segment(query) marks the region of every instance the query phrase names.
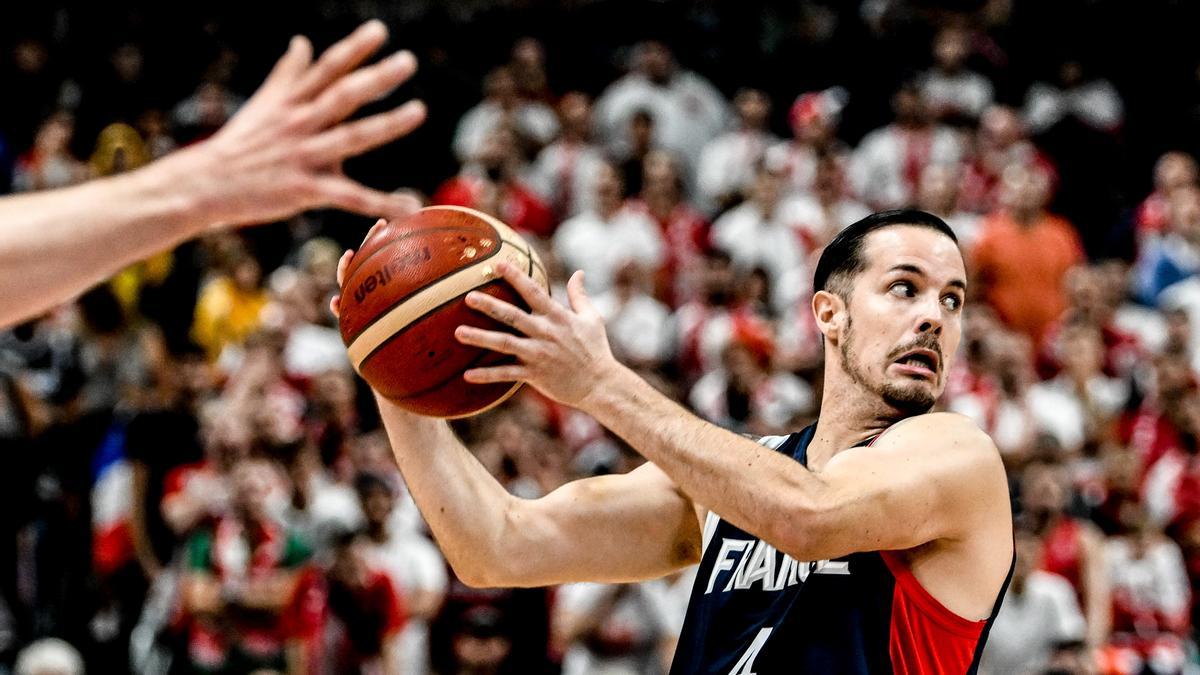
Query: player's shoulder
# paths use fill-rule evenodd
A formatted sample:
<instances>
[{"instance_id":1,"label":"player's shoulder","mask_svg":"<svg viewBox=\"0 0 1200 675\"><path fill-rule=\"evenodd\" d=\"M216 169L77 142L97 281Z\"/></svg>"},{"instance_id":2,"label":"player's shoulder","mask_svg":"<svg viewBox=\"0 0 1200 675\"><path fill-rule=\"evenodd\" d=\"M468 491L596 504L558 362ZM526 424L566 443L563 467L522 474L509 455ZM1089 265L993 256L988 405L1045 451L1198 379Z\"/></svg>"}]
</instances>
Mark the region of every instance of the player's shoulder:
<instances>
[{"instance_id":1,"label":"player's shoulder","mask_svg":"<svg viewBox=\"0 0 1200 675\"><path fill-rule=\"evenodd\" d=\"M908 418L892 425L879 438L876 444L886 444L893 443L906 445L915 444L928 448L948 452L964 452L973 454L977 453L998 459L999 453L992 439L970 418L962 414L950 412L932 412Z\"/></svg>"}]
</instances>

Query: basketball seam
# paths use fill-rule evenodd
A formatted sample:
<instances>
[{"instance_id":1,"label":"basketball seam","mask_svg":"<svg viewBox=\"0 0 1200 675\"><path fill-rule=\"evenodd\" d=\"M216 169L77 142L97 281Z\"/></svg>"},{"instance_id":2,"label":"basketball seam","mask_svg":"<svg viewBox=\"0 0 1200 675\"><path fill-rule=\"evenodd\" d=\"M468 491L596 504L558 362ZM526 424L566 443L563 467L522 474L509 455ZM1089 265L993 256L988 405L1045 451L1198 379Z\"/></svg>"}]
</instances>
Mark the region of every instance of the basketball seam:
<instances>
[{"instance_id":1,"label":"basketball seam","mask_svg":"<svg viewBox=\"0 0 1200 675\"><path fill-rule=\"evenodd\" d=\"M492 228L496 238L500 243L490 252L485 256L474 260L471 265L454 269L434 279L428 281L418 288L397 299L388 306L377 312L376 316L362 326L352 334L343 339L348 347L364 332L397 307L421 291L442 281L464 270L469 269L499 254L505 243L513 244L501 237L499 232Z\"/></svg>"},{"instance_id":2,"label":"basketball seam","mask_svg":"<svg viewBox=\"0 0 1200 675\"><path fill-rule=\"evenodd\" d=\"M397 400L407 400L427 394L440 388L451 382L455 377L461 377L463 371L475 367L482 359L495 352L491 350L481 349L479 353L466 364L463 367L460 372L454 373L435 384L414 392L409 393Z\"/></svg>"}]
</instances>

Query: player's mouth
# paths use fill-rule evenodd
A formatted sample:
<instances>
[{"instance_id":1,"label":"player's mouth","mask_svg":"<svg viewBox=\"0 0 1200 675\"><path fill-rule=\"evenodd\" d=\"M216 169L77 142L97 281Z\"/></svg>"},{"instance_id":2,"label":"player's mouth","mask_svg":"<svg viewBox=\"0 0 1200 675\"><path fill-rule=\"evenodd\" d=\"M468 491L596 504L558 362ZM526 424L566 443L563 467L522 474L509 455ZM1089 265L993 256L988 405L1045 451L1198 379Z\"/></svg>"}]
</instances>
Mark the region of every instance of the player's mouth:
<instances>
[{"instance_id":1,"label":"player's mouth","mask_svg":"<svg viewBox=\"0 0 1200 675\"><path fill-rule=\"evenodd\" d=\"M915 349L903 354L893 362L893 366L899 371L906 375L928 379L935 382L940 365L940 358L936 352L928 349Z\"/></svg>"}]
</instances>

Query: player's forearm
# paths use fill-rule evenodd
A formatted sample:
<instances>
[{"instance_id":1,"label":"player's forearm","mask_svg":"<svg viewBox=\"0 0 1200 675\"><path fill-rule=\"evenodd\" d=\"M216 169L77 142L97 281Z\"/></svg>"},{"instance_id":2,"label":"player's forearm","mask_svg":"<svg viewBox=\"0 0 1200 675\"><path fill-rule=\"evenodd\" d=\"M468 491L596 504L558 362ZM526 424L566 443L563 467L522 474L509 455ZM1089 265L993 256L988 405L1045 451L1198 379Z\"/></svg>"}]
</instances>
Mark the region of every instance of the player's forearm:
<instances>
[{"instance_id":1,"label":"player's forearm","mask_svg":"<svg viewBox=\"0 0 1200 675\"><path fill-rule=\"evenodd\" d=\"M583 409L661 468L693 502L705 505L724 519L790 553L802 555L813 546L815 527L809 527L831 503L824 484L816 475L790 459L751 440L700 419L654 389L645 381L623 366L613 369L596 387Z\"/></svg>"},{"instance_id":2,"label":"player's forearm","mask_svg":"<svg viewBox=\"0 0 1200 675\"><path fill-rule=\"evenodd\" d=\"M410 414L377 396L382 418L398 465L415 502L431 529L441 550L460 578L471 585L491 584L498 571L495 566L512 561L505 548L513 539L505 536L508 512L515 500L460 441L445 421Z\"/></svg>"},{"instance_id":3,"label":"player's forearm","mask_svg":"<svg viewBox=\"0 0 1200 675\"><path fill-rule=\"evenodd\" d=\"M195 221L193 213L198 197L187 190L204 158L191 149L132 172L63 189L0 198L0 288L0 325L9 325L41 313L68 300L126 266L180 242L197 233L202 224Z\"/></svg>"}]
</instances>

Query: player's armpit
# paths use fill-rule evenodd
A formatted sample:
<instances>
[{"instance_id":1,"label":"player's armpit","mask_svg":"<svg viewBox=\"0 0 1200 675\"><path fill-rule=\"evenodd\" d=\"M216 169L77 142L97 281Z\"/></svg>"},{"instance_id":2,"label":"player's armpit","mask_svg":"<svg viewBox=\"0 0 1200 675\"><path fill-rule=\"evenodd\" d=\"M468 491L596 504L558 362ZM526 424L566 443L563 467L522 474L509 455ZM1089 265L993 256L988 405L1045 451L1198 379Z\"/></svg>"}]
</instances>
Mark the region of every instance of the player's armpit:
<instances>
[{"instance_id":1,"label":"player's armpit","mask_svg":"<svg viewBox=\"0 0 1200 675\"><path fill-rule=\"evenodd\" d=\"M860 551L905 550L938 540L957 540L989 519L1009 518L1007 485L1001 460L990 438L965 417L944 412L912 418L887 430L873 445L844 450L814 475L823 483L817 497L797 507L800 516L785 524L775 538L795 549L788 552L805 560L832 559Z\"/></svg>"},{"instance_id":2,"label":"player's armpit","mask_svg":"<svg viewBox=\"0 0 1200 675\"><path fill-rule=\"evenodd\" d=\"M701 549L701 531L692 503L658 467L649 463L627 474L604 476L574 481L537 500L515 500L510 503L505 525L510 534L502 539L517 544L497 558L490 575L478 581L485 585L512 586L538 586L578 581L629 582L659 577L698 562Z\"/></svg>"}]
</instances>

